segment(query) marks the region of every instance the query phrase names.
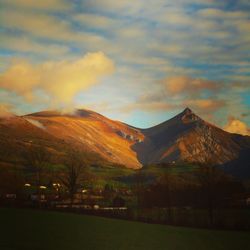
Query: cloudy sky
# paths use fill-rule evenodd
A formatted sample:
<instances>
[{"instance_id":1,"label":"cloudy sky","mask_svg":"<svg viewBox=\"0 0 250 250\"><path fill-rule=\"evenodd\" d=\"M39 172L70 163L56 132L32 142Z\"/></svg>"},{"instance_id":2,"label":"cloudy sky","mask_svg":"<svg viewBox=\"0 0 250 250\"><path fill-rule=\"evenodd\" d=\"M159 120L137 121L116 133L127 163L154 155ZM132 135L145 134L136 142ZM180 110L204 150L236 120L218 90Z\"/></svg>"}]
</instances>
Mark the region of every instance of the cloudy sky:
<instances>
[{"instance_id":1,"label":"cloudy sky","mask_svg":"<svg viewBox=\"0 0 250 250\"><path fill-rule=\"evenodd\" d=\"M232 132L249 133L250 115L250 2L246 0L228 0L224 1L208 0L132 0L94 0L74 0L70 1L56 0L0 0L0 113L12 112L23 114L46 109L70 109L74 107L91 109L118 120L140 127L148 127L168 119L188 106L195 112L211 122Z\"/></svg>"}]
</instances>

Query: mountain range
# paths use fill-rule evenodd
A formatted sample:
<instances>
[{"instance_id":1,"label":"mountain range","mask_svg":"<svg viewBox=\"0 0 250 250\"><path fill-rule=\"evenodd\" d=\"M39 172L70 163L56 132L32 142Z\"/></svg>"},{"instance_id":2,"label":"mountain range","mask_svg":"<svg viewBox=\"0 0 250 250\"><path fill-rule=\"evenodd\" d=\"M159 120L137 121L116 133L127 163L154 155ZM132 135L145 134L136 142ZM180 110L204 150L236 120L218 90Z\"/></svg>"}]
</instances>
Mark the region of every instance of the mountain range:
<instances>
[{"instance_id":1,"label":"mountain range","mask_svg":"<svg viewBox=\"0 0 250 250\"><path fill-rule=\"evenodd\" d=\"M14 115L0 118L0 160L2 165L12 165L17 163L22 157L21 151L29 146L41 145L48 148L52 152L60 156L65 148L73 148L85 153L94 155L91 159L123 165L129 168L137 169L145 165L160 163L175 163L179 162L200 163L207 163L220 166L231 173L241 177L250 177L250 136L229 133L205 121L188 108L171 119L153 127L145 129L136 128L121 122L112 120L97 113L89 110L77 110L72 114L67 114L56 111L46 111L20 116Z\"/></svg>"}]
</instances>

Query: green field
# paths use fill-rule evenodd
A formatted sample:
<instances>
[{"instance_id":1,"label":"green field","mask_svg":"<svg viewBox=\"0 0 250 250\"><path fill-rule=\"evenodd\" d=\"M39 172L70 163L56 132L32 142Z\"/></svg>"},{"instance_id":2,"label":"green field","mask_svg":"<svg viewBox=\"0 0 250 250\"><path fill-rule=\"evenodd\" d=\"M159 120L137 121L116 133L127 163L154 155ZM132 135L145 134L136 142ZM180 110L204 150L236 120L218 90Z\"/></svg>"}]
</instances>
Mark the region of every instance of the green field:
<instances>
[{"instance_id":1,"label":"green field","mask_svg":"<svg viewBox=\"0 0 250 250\"><path fill-rule=\"evenodd\" d=\"M119 187L117 188L123 187L130 188L135 182L135 175L138 171L131 169L126 168L117 166L107 166L103 167L97 166L95 167L91 166L87 168L87 172L90 177L90 181L85 181L85 185L96 188L104 188L105 184L108 184L114 187ZM147 183L151 183L151 182L156 180L165 173L178 174L189 173L193 171L195 167L193 165L183 164L177 164L171 167L163 167L155 165L146 166L140 170L140 173L144 175L144 179ZM95 181L91 181L91 179L94 180Z\"/></svg>"},{"instance_id":2,"label":"green field","mask_svg":"<svg viewBox=\"0 0 250 250\"><path fill-rule=\"evenodd\" d=\"M174 250L180 249L187 250L211 250L250 249L250 232L216 231L175 227L160 225L153 225L135 222L131 222L104 218L72 214L29 210L5 209L0 209L0 223L1 227L0 249L13 250L51 250L100 249L112 249L116 250L143 249L155 250L159 249Z\"/></svg>"}]
</instances>

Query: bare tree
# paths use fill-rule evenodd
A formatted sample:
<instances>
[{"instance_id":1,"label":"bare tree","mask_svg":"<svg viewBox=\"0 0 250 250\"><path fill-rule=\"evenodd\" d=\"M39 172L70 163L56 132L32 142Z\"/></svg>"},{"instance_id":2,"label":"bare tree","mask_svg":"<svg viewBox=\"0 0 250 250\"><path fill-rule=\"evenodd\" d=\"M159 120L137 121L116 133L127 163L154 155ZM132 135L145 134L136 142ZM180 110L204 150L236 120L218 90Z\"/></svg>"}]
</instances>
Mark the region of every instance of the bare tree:
<instances>
[{"instance_id":1,"label":"bare tree","mask_svg":"<svg viewBox=\"0 0 250 250\"><path fill-rule=\"evenodd\" d=\"M230 182L230 177L227 175L221 170L217 168L211 164L208 163L203 165L198 168L198 180L200 185L201 191L201 199L204 203L205 207L207 208L209 219L210 226L214 226L214 214L215 210L219 205L219 204L225 197L225 190L224 188L226 184Z\"/></svg>"},{"instance_id":2,"label":"bare tree","mask_svg":"<svg viewBox=\"0 0 250 250\"><path fill-rule=\"evenodd\" d=\"M145 191L146 179L146 175L141 170L137 170L137 172L135 174L135 184L134 189L136 196L137 208L141 207L143 202L143 192Z\"/></svg>"},{"instance_id":3,"label":"bare tree","mask_svg":"<svg viewBox=\"0 0 250 250\"><path fill-rule=\"evenodd\" d=\"M37 191L39 193L41 182L42 175L48 166L51 158L51 156L48 150L44 147L39 145L40 146L35 146L31 147L24 152L23 154L25 162L27 169L35 173L35 176Z\"/></svg>"},{"instance_id":4,"label":"bare tree","mask_svg":"<svg viewBox=\"0 0 250 250\"><path fill-rule=\"evenodd\" d=\"M176 188L177 184L177 176L168 172L166 172L161 176L160 181L160 183L162 191L161 196L160 196L164 205L165 205L167 209L167 213L168 223L172 224L173 218L172 214L173 198L174 192Z\"/></svg>"},{"instance_id":5,"label":"bare tree","mask_svg":"<svg viewBox=\"0 0 250 250\"><path fill-rule=\"evenodd\" d=\"M65 163L66 169L65 173L64 174L60 179L63 184L66 188L69 193L71 205L72 208L75 193L76 193L79 186L79 182L81 179L82 174L86 164L84 157L82 156L80 152L72 150L67 154L67 158Z\"/></svg>"}]
</instances>

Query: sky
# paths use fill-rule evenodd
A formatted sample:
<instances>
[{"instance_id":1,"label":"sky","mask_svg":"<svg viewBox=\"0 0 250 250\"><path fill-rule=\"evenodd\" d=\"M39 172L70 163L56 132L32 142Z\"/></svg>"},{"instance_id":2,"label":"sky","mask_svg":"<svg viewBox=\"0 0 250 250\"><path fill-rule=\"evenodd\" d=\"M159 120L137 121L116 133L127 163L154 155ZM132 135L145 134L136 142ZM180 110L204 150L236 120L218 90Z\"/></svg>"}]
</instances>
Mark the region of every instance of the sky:
<instances>
[{"instance_id":1,"label":"sky","mask_svg":"<svg viewBox=\"0 0 250 250\"><path fill-rule=\"evenodd\" d=\"M137 127L146 128L167 120L187 107L205 119L228 131L246 134L250 133L250 0L229 0L225 1L207 0L136 0L131 1L127 0L74 0L70 1L58 0L0 0L0 116L12 112L20 115L50 109L72 110L74 108L86 108L96 111L113 119L122 121Z\"/></svg>"}]
</instances>

